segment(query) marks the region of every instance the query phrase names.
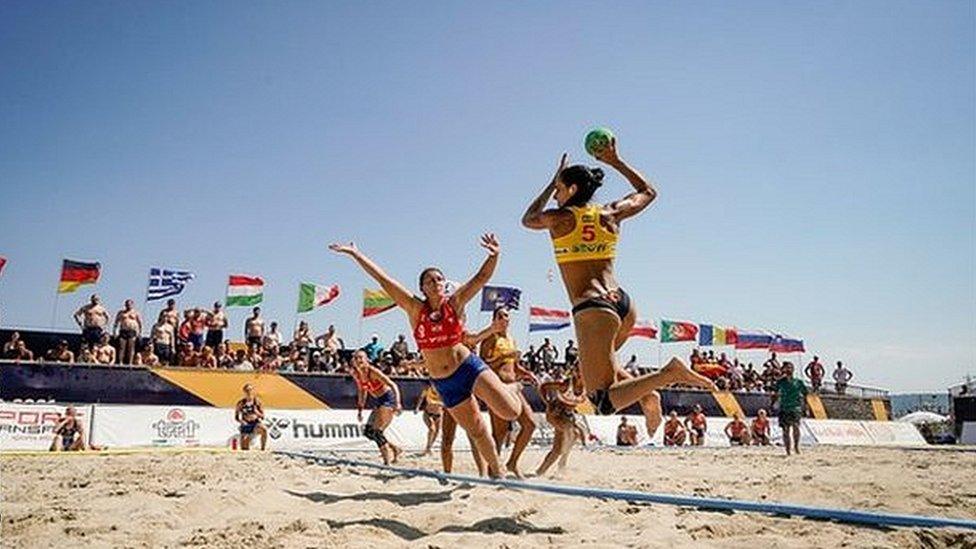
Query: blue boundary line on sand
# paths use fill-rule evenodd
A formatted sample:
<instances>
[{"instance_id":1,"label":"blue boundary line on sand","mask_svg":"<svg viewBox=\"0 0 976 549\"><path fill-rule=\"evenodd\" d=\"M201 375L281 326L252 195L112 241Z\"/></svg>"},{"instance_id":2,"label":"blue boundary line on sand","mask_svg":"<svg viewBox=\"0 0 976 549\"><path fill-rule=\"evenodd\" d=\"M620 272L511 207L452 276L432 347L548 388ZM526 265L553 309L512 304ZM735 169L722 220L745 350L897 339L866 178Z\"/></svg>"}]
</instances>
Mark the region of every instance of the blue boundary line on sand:
<instances>
[{"instance_id":1,"label":"blue boundary line on sand","mask_svg":"<svg viewBox=\"0 0 976 549\"><path fill-rule=\"evenodd\" d=\"M452 474L429 470L388 466L370 462L291 451L276 451L275 454L301 459L311 460L319 464L365 467L408 476L420 476L447 482L465 483L507 487L511 489L632 502L653 503L696 508L708 510L753 512L766 514L796 516L812 519L827 520L861 525L942 528L952 527L976 530L976 521L972 520L838 509L779 503L768 503L743 500L698 497L571 486L503 479L492 479Z\"/></svg>"}]
</instances>

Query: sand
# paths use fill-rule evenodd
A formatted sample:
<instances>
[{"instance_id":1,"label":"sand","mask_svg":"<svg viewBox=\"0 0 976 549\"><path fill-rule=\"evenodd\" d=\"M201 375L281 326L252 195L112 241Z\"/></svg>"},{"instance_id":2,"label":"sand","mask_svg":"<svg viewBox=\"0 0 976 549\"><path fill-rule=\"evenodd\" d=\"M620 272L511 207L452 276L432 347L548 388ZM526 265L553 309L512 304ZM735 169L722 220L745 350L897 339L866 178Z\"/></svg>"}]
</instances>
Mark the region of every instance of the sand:
<instances>
[{"instance_id":1,"label":"sand","mask_svg":"<svg viewBox=\"0 0 976 549\"><path fill-rule=\"evenodd\" d=\"M614 547L976 547L976 532L948 529L882 529L744 513L724 514L658 505L641 505L479 486L443 485L431 479L394 476L360 468L314 465L265 452L206 454L154 454L76 457L7 457L0 459L2 542L3 547L357 547L568 547L582 545ZM777 448L690 449L576 452L566 470L551 481L646 491L692 494L976 519L976 457L975 453L817 447L788 459ZM436 458L406 457L405 465L436 467ZM457 455L458 472L471 472L470 455ZM530 450L523 460L532 467L542 458L541 450Z\"/></svg>"}]
</instances>

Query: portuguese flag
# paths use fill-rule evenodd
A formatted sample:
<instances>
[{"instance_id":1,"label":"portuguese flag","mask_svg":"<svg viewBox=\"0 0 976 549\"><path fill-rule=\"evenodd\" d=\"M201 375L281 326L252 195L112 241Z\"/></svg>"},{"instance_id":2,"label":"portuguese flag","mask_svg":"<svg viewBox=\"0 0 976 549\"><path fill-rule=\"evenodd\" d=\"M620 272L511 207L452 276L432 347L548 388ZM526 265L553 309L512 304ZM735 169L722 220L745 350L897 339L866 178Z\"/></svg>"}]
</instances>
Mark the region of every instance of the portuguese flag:
<instances>
[{"instance_id":1,"label":"portuguese flag","mask_svg":"<svg viewBox=\"0 0 976 549\"><path fill-rule=\"evenodd\" d=\"M262 278L248 275L230 275L227 292L226 303L227 306L252 306L261 303L263 299L263 290L264 282Z\"/></svg>"},{"instance_id":2,"label":"portuguese flag","mask_svg":"<svg viewBox=\"0 0 976 549\"><path fill-rule=\"evenodd\" d=\"M383 289L377 290L363 289L363 306L362 317L365 318L378 315L395 307L396 305L394 301Z\"/></svg>"},{"instance_id":3,"label":"portuguese flag","mask_svg":"<svg viewBox=\"0 0 976 549\"><path fill-rule=\"evenodd\" d=\"M70 293L76 291L81 285L93 284L97 283L100 273L100 263L88 263L64 259L58 289L58 293Z\"/></svg>"},{"instance_id":4,"label":"portuguese flag","mask_svg":"<svg viewBox=\"0 0 976 549\"><path fill-rule=\"evenodd\" d=\"M298 306L297 312L302 313L311 311L317 307L323 306L328 304L340 296L340 285L322 286L310 283L300 283Z\"/></svg>"},{"instance_id":5,"label":"portuguese flag","mask_svg":"<svg viewBox=\"0 0 976 549\"><path fill-rule=\"evenodd\" d=\"M691 341L695 341L698 333L698 327L695 323L676 321L661 320L660 343Z\"/></svg>"}]
</instances>

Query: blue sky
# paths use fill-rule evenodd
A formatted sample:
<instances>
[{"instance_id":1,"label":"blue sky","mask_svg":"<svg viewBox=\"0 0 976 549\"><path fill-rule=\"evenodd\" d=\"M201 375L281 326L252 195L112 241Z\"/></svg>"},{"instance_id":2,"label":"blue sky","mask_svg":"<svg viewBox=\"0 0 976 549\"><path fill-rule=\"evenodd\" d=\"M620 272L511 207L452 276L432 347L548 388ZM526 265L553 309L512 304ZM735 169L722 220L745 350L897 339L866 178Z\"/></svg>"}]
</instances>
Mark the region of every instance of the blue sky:
<instances>
[{"instance_id":1,"label":"blue sky","mask_svg":"<svg viewBox=\"0 0 976 549\"><path fill-rule=\"evenodd\" d=\"M265 311L291 329L299 280L341 284L345 295L330 307L306 316L318 331L334 321L349 341L376 331L388 339L407 326L400 312L359 324L360 293L367 280L350 261L325 251L330 240L352 240L410 286L423 266L436 263L454 280L471 273L483 256L476 243L479 231L497 231L505 251L494 282L518 284L531 304L566 307L562 286L545 278L554 264L546 237L519 227L521 211L550 178L561 151L583 162L582 137L591 125L613 127L623 156L655 180L660 198L645 214L625 224L618 265L619 277L644 315L779 330L804 339L826 361L845 360L863 383L903 390L940 390L976 369L976 121L974 8L971 2L600 3L589 2L410 5L402 3L173 4L169 3L5 3L0 7L0 253L10 260L0 282L3 325L50 326L60 258L100 260L105 270L97 290L113 309L127 297L143 297L149 266L185 267L198 274L180 304L206 304L222 297L229 272L261 274L267 281ZM90 292L61 297L55 325L70 329L69 315ZM613 174L598 196L607 202L628 192L625 180ZM644 362L657 363L657 344L640 341L627 344ZM515 323L524 345L525 316ZM245 313L234 312L235 332ZM676 345L662 354L688 352Z\"/></svg>"}]
</instances>

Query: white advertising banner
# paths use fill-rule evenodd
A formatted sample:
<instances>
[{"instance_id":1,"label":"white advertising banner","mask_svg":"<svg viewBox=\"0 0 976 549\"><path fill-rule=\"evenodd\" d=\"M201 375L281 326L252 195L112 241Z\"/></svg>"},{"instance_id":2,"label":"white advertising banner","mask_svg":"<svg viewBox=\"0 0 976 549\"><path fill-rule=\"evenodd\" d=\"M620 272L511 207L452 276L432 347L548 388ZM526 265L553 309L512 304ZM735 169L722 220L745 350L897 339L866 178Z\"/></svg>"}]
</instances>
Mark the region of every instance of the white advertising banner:
<instances>
[{"instance_id":1,"label":"white advertising banner","mask_svg":"<svg viewBox=\"0 0 976 549\"><path fill-rule=\"evenodd\" d=\"M861 421L862 424L868 432L875 444L889 446L926 446L927 443L918 430L913 424L888 421Z\"/></svg>"},{"instance_id":2,"label":"white advertising banner","mask_svg":"<svg viewBox=\"0 0 976 549\"><path fill-rule=\"evenodd\" d=\"M824 420L805 419L803 421L813 435L818 444L861 446L868 446L873 445L874 441L861 421L822 419Z\"/></svg>"},{"instance_id":3,"label":"white advertising banner","mask_svg":"<svg viewBox=\"0 0 976 549\"><path fill-rule=\"evenodd\" d=\"M48 450L53 442L55 427L62 417L65 409L65 405L51 404L21 404L0 402L0 451L19 450ZM91 406L80 405L75 407L77 416L81 422L85 432L86 443L91 432Z\"/></svg>"},{"instance_id":4,"label":"white advertising banner","mask_svg":"<svg viewBox=\"0 0 976 549\"><path fill-rule=\"evenodd\" d=\"M180 447L207 446L226 446L230 438L237 430L233 409L196 406L121 405L95 405L93 443L105 447L171 446Z\"/></svg>"},{"instance_id":5,"label":"white advertising banner","mask_svg":"<svg viewBox=\"0 0 976 549\"><path fill-rule=\"evenodd\" d=\"M320 449L343 450L367 450L376 448L376 443L363 436L363 428L369 412L364 410L363 418L364 422L359 421L355 410L276 410L265 410L264 424L269 433L269 447L276 449ZM404 412L394 418L384 432L384 436L391 442L407 451L421 451L425 448L427 429L420 413ZM462 441L463 437L459 437L456 446Z\"/></svg>"}]
</instances>

